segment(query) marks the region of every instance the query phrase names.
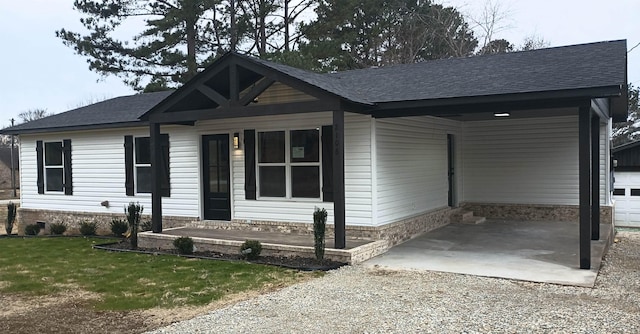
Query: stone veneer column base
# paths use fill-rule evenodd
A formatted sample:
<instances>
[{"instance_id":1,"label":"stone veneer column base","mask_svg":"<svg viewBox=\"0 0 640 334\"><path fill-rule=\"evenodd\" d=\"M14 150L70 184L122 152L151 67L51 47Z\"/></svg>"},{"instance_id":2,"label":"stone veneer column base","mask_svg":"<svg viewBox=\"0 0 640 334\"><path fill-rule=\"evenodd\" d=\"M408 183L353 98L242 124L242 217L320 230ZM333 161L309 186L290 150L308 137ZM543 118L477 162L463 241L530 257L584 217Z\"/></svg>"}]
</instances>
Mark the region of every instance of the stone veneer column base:
<instances>
[{"instance_id":1,"label":"stone veneer column base","mask_svg":"<svg viewBox=\"0 0 640 334\"><path fill-rule=\"evenodd\" d=\"M466 210L473 211L474 215L488 218L501 219L532 220L561 221L566 221L575 222L579 220L579 206L575 205L543 205L521 204L507 204L485 203L464 203L460 205ZM613 220L613 206L601 206L600 213L600 222L603 224L612 224Z\"/></svg>"},{"instance_id":2,"label":"stone veneer column base","mask_svg":"<svg viewBox=\"0 0 640 334\"><path fill-rule=\"evenodd\" d=\"M64 223L68 226L66 234L79 234L79 224L86 221L91 222L96 222L98 227L97 232L100 235L106 235L111 234L110 224L113 219L121 219L126 221L125 214L83 212L67 211L45 210L19 208L17 220L18 224L17 231L19 235L24 235L24 226L41 222L45 222L45 231L40 233L49 234L50 224L57 223ZM163 216L163 227L170 228L172 227L183 226L195 219L191 217L185 217ZM143 215L142 220L150 220L150 215Z\"/></svg>"}]
</instances>

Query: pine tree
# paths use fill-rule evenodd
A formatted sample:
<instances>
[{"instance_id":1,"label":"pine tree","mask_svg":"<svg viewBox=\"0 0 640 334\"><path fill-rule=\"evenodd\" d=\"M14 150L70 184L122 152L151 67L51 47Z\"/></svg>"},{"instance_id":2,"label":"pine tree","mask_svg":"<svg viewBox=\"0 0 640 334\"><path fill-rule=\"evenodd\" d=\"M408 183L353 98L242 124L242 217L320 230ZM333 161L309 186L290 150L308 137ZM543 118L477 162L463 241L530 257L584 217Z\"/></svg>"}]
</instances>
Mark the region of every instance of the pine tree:
<instances>
[{"instance_id":1,"label":"pine tree","mask_svg":"<svg viewBox=\"0 0 640 334\"><path fill-rule=\"evenodd\" d=\"M424 0L398 1L374 0L323 0L316 9L317 19L302 26L301 31L306 36L306 42L301 44L298 52L300 57L312 62L312 69L323 71L342 70L401 63L409 63L442 58L468 56L472 54L478 43L463 16L453 7L447 7Z\"/></svg>"},{"instance_id":2,"label":"pine tree","mask_svg":"<svg viewBox=\"0 0 640 334\"><path fill-rule=\"evenodd\" d=\"M640 140L640 108L638 102L640 88L636 87L629 83L628 87L629 109L628 108L629 114L626 122L614 123L612 137L612 143L614 147L619 146L634 141Z\"/></svg>"},{"instance_id":3,"label":"pine tree","mask_svg":"<svg viewBox=\"0 0 640 334\"><path fill-rule=\"evenodd\" d=\"M218 0L76 0L73 8L84 15L80 21L89 33L85 35L63 29L56 31L56 35L68 46L73 48L77 54L86 57L90 69L102 75L115 75L121 77L125 83L138 90L142 90L147 85L155 90L176 86L189 80L201 69L229 48L229 29L228 20L225 16L228 12L228 3ZM146 28L132 37L118 38L127 34L127 29L141 21L146 24Z\"/></svg>"}]
</instances>

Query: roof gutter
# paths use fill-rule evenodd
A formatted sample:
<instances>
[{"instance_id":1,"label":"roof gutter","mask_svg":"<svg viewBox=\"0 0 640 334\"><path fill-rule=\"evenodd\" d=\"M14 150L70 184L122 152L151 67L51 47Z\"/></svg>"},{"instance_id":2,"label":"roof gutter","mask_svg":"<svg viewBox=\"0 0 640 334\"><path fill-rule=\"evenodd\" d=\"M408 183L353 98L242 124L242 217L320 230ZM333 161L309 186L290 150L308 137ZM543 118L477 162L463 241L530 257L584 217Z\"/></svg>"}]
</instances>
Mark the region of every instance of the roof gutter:
<instances>
[{"instance_id":1,"label":"roof gutter","mask_svg":"<svg viewBox=\"0 0 640 334\"><path fill-rule=\"evenodd\" d=\"M23 129L14 129L15 127L0 130L0 134L11 135L31 134L42 133L64 132L69 131L95 130L102 129L125 128L148 126L148 122L144 121L131 121L129 122L110 123L100 124L96 124L72 126L50 127L45 128Z\"/></svg>"},{"instance_id":2,"label":"roof gutter","mask_svg":"<svg viewBox=\"0 0 640 334\"><path fill-rule=\"evenodd\" d=\"M444 98L408 101L388 102L378 102L376 110L380 110L406 108L419 108L432 107L457 106L471 104L499 103L508 102L520 102L536 100L573 99L586 98L619 97L624 93L621 85L610 86L553 91L549 91L525 93L519 93L492 95Z\"/></svg>"}]
</instances>

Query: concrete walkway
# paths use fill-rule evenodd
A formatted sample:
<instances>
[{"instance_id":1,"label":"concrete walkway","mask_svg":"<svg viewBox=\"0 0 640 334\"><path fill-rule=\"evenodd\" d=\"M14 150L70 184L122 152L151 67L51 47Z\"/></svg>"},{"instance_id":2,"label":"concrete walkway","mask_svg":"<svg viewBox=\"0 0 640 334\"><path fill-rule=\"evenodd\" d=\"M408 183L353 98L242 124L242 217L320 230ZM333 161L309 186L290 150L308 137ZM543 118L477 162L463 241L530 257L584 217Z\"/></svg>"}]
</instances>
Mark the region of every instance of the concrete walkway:
<instances>
[{"instance_id":1,"label":"concrete walkway","mask_svg":"<svg viewBox=\"0 0 640 334\"><path fill-rule=\"evenodd\" d=\"M610 225L601 225L601 238L597 241L592 241L591 260L592 269L588 270L579 270L579 256L578 223L540 221L536 222L525 221L488 220L484 223L475 225L451 224L430 232L394 247L386 253L365 262L364 265L394 269L427 270L540 282L589 287L593 287L603 258L610 235Z\"/></svg>"}]
</instances>

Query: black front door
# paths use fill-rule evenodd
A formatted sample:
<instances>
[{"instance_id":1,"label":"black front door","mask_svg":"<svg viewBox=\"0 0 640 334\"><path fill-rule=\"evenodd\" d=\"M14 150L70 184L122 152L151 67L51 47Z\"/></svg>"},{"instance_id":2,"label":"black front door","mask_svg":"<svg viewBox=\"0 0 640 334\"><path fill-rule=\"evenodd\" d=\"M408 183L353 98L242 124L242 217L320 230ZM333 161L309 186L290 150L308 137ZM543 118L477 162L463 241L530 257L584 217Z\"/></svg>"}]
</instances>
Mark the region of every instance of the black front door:
<instances>
[{"instance_id":1,"label":"black front door","mask_svg":"<svg viewBox=\"0 0 640 334\"><path fill-rule=\"evenodd\" d=\"M222 135L209 135L203 136L202 150L203 162L203 181L204 219L211 220L231 220L230 197L230 172L229 135L224 134Z\"/></svg>"}]
</instances>

